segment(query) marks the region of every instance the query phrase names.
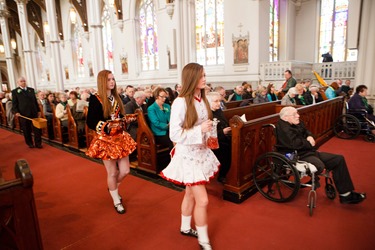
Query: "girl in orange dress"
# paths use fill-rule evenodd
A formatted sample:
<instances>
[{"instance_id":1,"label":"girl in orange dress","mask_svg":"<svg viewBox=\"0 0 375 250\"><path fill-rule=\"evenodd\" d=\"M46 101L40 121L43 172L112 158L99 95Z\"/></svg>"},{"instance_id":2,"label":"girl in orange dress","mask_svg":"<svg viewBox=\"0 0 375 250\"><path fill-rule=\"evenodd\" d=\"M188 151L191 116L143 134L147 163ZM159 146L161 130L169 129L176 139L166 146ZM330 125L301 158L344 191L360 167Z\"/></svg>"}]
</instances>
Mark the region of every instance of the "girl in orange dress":
<instances>
[{"instance_id":1,"label":"girl in orange dress","mask_svg":"<svg viewBox=\"0 0 375 250\"><path fill-rule=\"evenodd\" d=\"M129 155L136 149L136 143L125 130L126 124L135 120L135 116L129 115L125 116L123 104L117 92L117 86L113 74L108 70L103 70L98 73L97 81L98 93L90 97L88 113L86 122L89 128L95 130L97 134L92 141L89 148L86 153L89 157L102 159L107 172L107 177L108 189L113 200L115 209L120 214L125 214L125 209L122 203L122 199L118 192L118 187L121 182L130 171Z\"/></svg>"}]
</instances>

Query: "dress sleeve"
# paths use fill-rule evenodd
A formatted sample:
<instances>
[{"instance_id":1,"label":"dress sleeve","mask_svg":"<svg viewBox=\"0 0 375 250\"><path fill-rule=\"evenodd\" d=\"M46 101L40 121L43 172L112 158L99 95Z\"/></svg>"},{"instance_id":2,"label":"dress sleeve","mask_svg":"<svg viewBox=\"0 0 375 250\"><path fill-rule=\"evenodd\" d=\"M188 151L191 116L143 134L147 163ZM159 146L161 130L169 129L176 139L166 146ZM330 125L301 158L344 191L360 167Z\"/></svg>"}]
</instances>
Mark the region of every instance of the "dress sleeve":
<instances>
[{"instance_id":1,"label":"dress sleeve","mask_svg":"<svg viewBox=\"0 0 375 250\"><path fill-rule=\"evenodd\" d=\"M186 110L186 106L185 99L179 97L173 101L171 110L170 129L170 138L173 142L182 144L187 145L191 145L202 144L203 142L204 135L201 131L201 125L196 125L189 129L183 129L183 123L185 118Z\"/></svg>"}]
</instances>

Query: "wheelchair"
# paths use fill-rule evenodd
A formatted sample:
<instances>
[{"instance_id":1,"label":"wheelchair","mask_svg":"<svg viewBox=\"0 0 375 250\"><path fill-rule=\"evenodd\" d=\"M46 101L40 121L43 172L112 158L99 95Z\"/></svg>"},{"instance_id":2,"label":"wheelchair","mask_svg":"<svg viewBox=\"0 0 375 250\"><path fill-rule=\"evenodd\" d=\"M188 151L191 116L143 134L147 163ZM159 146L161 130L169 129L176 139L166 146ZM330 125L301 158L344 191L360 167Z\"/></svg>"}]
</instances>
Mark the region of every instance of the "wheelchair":
<instances>
[{"instance_id":1,"label":"wheelchair","mask_svg":"<svg viewBox=\"0 0 375 250\"><path fill-rule=\"evenodd\" d=\"M369 120L367 117L367 111L363 109L349 109L346 102L346 113L338 117L335 122L333 129L334 133L338 138L343 139L347 139L349 140L358 137L361 133L365 135L364 139L368 142L375 142L375 134L374 136L370 130L375 129L375 125L373 121Z\"/></svg>"},{"instance_id":2,"label":"wheelchair","mask_svg":"<svg viewBox=\"0 0 375 250\"><path fill-rule=\"evenodd\" d=\"M317 169L314 165L306 162L301 162L287 154L287 156L277 152L273 151L262 154L258 157L253 168L253 180L256 187L263 196L269 200L280 203L292 201L295 198L301 188L310 187L311 189L308 194L308 206L310 216L313 216L313 210L316 206L316 202L317 198L315 182ZM322 174L318 175L325 177L325 192L327 197L332 200L336 198L336 189L334 188L332 179L329 171L325 170ZM303 178L308 176L311 177L311 181L305 183ZM275 132L275 126L272 124L265 125L266 126L272 126Z\"/></svg>"}]
</instances>

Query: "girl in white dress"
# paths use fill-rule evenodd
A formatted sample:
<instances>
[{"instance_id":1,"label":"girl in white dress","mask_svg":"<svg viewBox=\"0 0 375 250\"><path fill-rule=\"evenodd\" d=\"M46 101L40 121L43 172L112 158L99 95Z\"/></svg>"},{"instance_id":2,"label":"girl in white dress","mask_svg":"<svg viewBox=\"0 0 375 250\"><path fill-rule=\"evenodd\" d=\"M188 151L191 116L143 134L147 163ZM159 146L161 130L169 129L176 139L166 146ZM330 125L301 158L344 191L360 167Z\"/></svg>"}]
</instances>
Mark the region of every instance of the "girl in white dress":
<instances>
[{"instance_id":1,"label":"girl in white dress","mask_svg":"<svg viewBox=\"0 0 375 250\"><path fill-rule=\"evenodd\" d=\"M170 138L175 144L175 148L171 151L172 158L171 162L161 173L162 177L174 183L186 186L185 193L181 206L181 226L180 230L182 235L197 237L200 245L202 249L212 249L209 241L207 229L207 214L208 196L205 186L218 170L220 164L214 154L206 145L206 134L212 129L212 114L209 104L205 95L205 88L206 84L205 73L203 66L196 63L189 63L184 68L182 72L182 88L178 98L175 99L171 108L170 129ZM197 231L191 228L191 220L193 214Z\"/></svg>"}]
</instances>

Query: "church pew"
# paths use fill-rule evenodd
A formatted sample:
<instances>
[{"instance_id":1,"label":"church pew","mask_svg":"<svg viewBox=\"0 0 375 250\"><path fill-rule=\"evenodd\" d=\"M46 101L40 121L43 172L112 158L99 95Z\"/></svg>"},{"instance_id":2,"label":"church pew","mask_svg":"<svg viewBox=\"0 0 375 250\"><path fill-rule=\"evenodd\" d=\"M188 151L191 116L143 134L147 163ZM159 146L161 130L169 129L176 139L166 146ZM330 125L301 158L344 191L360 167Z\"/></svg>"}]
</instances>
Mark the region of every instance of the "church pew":
<instances>
[{"instance_id":1,"label":"church pew","mask_svg":"<svg viewBox=\"0 0 375 250\"><path fill-rule=\"evenodd\" d=\"M79 141L78 134L78 130L77 125L74 119L72 113L71 108L68 104L66 107L68 118L68 138L67 145L75 149L79 149L79 144L78 139Z\"/></svg>"},{"instance_id":2,"label":"church pew","mask_svg":"<svg viewBox=\"0 0 375 250\"><path fill-rule=\"evenodd\" d=\"M265 116L276 113L277 107L282 102L279 100L277 101L258 104L253 104L246 106L228 109L227 109L223 111L225 116L228 120L229 121L233 116L237 115L238 116L242 116L244 113L246 117L246 120L249 120L264 116Z\"/></svg>"},{"instance_id":3,"label":"church pew","mask_svg":"<svg viewBox=\"0 0 375 250\"><path fill-rule=\"evenodd\" d=\"M62 144L66 142L65 135L64 135L62 126L61 121L60 119L56 117L56 106L51 104L52 111L53 115L53 123L54 135L54 139L53 141L57 143Z\"/></svg>"},{"instance_id":4,"label":"church pew","mask_svg":"<svg viewBox=\"0 0 375 250\"><path fill-rule=\"evenodd\" d=\"M169 160L169 149L156 144L154 136L148 124L147 118L145 114L137 109L138 130L137 131L137 148L138 164L138 168L145 171L150 173L157 174L166 167L167 163Z\"/></svg>"},{"instance_id":5,"label":"church pew","mask_svg":"<svg viewBox=\"0 0 375 250\"><path fill-rule=\"evenodd\" d=\"M0 177L0 249L43 249L40 231L34 197L33 190L33 177L27 162L21 159L16 162L15 167L15 179L6 181Z\"/></svg>"},{"instance_id":6,"label":"church pew","mask_svg":"<svg viewBox=\"0 0 375 250\"><path fill-rule=\"evenodd\" d=\"M42 138L47 140L49 139L48 132L48 126L42 129ZM43 105L41 104L39 104L38 103L41 114L41 118L45 118L46 119L43 108Z\"/></svg>"},{"instance_id":7,"label":"church pew","mask_svg":"<svg viewBox=\"0 0 375 250\"><path fill-rule=\"evenodd\" d=\"M230 101L225 103L225 105L226 109L237 108L235 107L240 107L240 104L245 100L242 100L238 101ZM252 104L252 101L251 102Z\"/></svg>"},{"instance_id":8,"label":"church pew","mask_svg":"<svg viewBox=\"0 0 375 250\"><path fill-rule=\"evenodd\" d=\"M283 106L276 104L274 108L276 112L269 114L264 113L263 109L254 109L245 116L252 118L246 122L242 121L239 115L234 115L230 120L230 125L232 129L232 158L231 167L226 177L226 182L224 186L223 198L236 203L240 203L245 200L257 191L253 182L253 178L252 174L254 165L257 158L262 154L273 150L273 146L275 143L272 127L264 127L265 124L276 124L279 119L278 113ZM314 134L317 145L321 145L333 135L332 129L336 118L342 114L343 102L343 98L339 97L334 99L325 101L314 105L297 107L299 113L307 128Z\"/></svg>"},{"instance_id":9,"label":"church pew","mask_svg":"<svg viewBox=\"0 0 375 250\"><path fill-rule=\"evenodd\" d=\"M6 112L3 104L1 102L0 104L0 125L6 127L8 126L7 121Z\"/></svg>"},{"instance_id":10,"label":"church pew","mask_svg":"<svg viewBox=\"0 0 375 250\"><path fill-rule=\"evenodd\" d=\"M91 129L87 126L87 122L85 125L86 142L86 145L88 149L90 145L92 140L96 134L96 131ZM88 108L86 105L84 108L84 112L86 119L87 117L88 112Z\"/></svg>"}]
</instances>

